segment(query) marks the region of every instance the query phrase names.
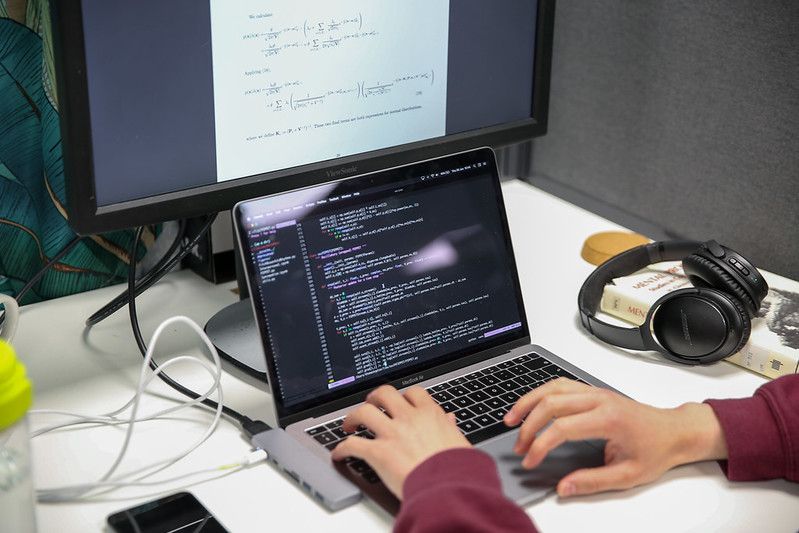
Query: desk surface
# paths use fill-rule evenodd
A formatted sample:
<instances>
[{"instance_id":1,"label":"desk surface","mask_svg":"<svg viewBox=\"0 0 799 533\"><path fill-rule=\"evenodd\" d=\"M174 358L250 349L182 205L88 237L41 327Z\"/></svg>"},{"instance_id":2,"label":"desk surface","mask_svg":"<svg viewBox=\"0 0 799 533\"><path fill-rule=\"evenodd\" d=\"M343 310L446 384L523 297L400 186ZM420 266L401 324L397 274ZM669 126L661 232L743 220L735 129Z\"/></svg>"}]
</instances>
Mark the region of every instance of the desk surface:
<instances>
[{"instance_id":1,"label":"desk surface","mask_svg":"<svg viewBox=\"0 0 799 533\"><path fill-rule=\"evenodd\" d=\"M765 379L726 362L706 367L679 367L651 354L635 354L603 344L584 333L579 323L576 305L578 289L593 267L579 258L583 240L593 233L623 228L519 181L505 183L503 187L533 340L641 402L667 407L704 399L749 396ZM391 518L367 502L333 513L325 511L265 462L227 474L212 468L231 463L250 452L250 446L233 425L223 422L210 438L191 454L156 477L176 480L156 487L124 487L84 503L38 505L39 531L101 531L107 514L166 493L188 488L232 531L307 531L324 523L325 531L390 531ZM756 483L729 483L715 461L678 467L653 484L623 492L561 500L553 495L527 508L541 532L595 530L600 523L615 531L796 531L799 527L799 485L780 480ZM36 386L35 409L61 409L89 414L105 413L122 405L134 392L140 361L125 309L87 331L82 324L86 318L123 289L118 286L23 307L15 345ZM93 428L51 433L33 440L35 484L42 488L94 481L106 472L122 442L123 432L113 428ZM171 274L136 300L146 339L162 321L174 315L186 315L202 326L216 311L237 300L232 283L214 286L188 271ZM149 422L136 428L123 472L184 450L199 437L211 415L195 409L167 421ZM269 395L261 388L226 374L223 380L225 403L253 418L270 419ZM199 341L178 326L166 336L157 353L198 353ZM183 398L157 382L143 404L143 412L154 412ZM208 379L193 366L171 372L177 379L200 388ZM32 427L46 426L53 418L32 414Z\"/></svg>"}]
</instances>

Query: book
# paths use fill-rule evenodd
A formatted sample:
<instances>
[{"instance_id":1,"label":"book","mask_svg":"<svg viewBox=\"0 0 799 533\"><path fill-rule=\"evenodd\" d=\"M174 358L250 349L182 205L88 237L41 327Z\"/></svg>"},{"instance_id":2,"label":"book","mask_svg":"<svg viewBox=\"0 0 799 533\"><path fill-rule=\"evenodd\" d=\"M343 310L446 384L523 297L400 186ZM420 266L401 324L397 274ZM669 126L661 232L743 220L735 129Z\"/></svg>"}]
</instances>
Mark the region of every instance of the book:
<instances>
[{"instance_id":1,"label":"book","mask_svg":"<svg viewBox=\"0 0 799 533\"><path fill-rule=\"evenodd\" d=\"M770 378L793 373L799 373L799 282L759 269L769 286L769 291L752 323L750 338L742 349L724 360ZM600 306L602 312L630 324L641 325L652 304L663 295L691 285L684 273L680 262L663 262L651 265L628 276L616 278L604 288Z\"/></svg>"}]
</instances>

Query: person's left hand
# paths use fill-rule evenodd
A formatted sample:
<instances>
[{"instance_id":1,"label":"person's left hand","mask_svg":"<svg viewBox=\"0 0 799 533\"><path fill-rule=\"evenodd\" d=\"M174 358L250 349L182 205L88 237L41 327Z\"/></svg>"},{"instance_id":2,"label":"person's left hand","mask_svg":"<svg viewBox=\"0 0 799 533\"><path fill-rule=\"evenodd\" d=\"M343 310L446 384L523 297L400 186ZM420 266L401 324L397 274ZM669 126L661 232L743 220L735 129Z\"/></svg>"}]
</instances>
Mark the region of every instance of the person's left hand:
<instances>
[{"instance_id":1,"label":"person's left hand","mask_svg":"<svg viewBox=\"0 0 799 533\"><path fill-rule=\"evenodd\" d=\"M361 425L366 426L375 436L374 440L355 436L349 437L332 450L333 460L341 460L348 457L356 457L364 460L371 465L389 489L401 500L403 483L410 472L429 457L447 449L471 446L456 426L454 415L448 414L420 387L411 387L402 395L392 386L384 385L368 394L365 404L355 409L346 416L342 429L347 432L353 432Z\"/></svg>"}]
</instances>

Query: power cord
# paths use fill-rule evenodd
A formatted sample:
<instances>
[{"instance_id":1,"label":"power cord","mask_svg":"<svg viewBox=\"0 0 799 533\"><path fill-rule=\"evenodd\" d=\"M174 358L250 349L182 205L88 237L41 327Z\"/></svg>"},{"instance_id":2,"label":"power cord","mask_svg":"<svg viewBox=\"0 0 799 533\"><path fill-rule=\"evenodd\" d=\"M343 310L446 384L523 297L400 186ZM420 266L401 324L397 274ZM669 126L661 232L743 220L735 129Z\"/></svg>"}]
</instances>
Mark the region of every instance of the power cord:
<instances>
[{"instance_id":1,"label":"power cord","mask_svg":"<svg viewBox=\"0 0 799 533\"><path fill-rule=\"evenodd\" d=\"M129 269L128 284L128 289L132 296L128 300L129 314L132 331L137 345L143 356L148 352L147 347L142 336L138 320L135 297L135 266L131 265ZM163 372L155 372L160 379L175 390L188 397L194 399L200 398L197 393L177 382ZM224 414L238 422L241 426L245 421L245 416L226 406L222 406L221 409ZM139 227L136 234L132 247L131 255L135 257L138 249L138 245L144 227ZM219 404L208 397L199 402L215 410L220 408ZM153 359L149 359L149 364L153 371L157 371L158 367L157 363Z\"/></svg>"},{"instance_id":2,"label":"power cord","mask_svg":"<svg viewBox=\"0 0 799 533\"><path fill-rule=\"evenodd\" d=\"M168 467L186 456L208 438L217 426L223 414L237 422L241 431L249 438L258 433L271 429L266 423L252 419L224 405L221 384L221 361L214 345L198 325L186 317L174 317L163 322L153 335L150 349L145 343L139 326L135 298L171 270L184 255L188 253L210 227L216 216L212 215L194 239L169 261L153 269L152 274L137 287L135 260L129 264L127 298L117 297L127 301L133 335L144 359L137 390L133 398L119 409L107 414L89 417L77 414L54 411L48 412L72 417L76 420L47 427L32 433L33 437L58 429L80 424L105 425L128 424L125 441L114 463L99 481L83 484L37 490L39 502L60 502L80 499L99 489L111 490L119 486L154 485L172 482L191 476L222 470L224 475L266 458L266 452L257 450L233 463L161 481L143 481L148 477ZM214 418L206 433L191 447L177 456L143 468L119 478L112 477L127 452L133 429L136 423L155 419L187 407L195 407L202 405L214 410ZM186 322L204 341L216 366L212 369L205 360L186 356L176 357L159 366L152 357L152 348L164 329L176 321ZM139 403L146 386L156 377L190 400L180 405L143 418L137 418ZM166 374L165 370L178 362L187 359L195 360L214 376L214 385L205 393L200 395L179 383ZM131 258L137 257L139 244L145 227L138 227L131 250ZM79 237L56 257L62 257L80 241ZM128 420L117 416L130 407L132 411ZM210 395L217 390L217 401L212 400ZM145 379L147 367L154 372ZM139 475L133 479L125 479L132 475ZM31 413L42 413L45 411L32 411Z\"/></svg>"},{"instance_id":3,"label":"power cord","mask_svg":"<svg viewBox=\"0 0 799 533\"><path fill-rule=\"evenodd\" d=\"M82 237L78 236L71 241L45 264L18 292L15 298L18 303L21 303L22 298L44 275L51 267L57 263L77 245L82 239Z\"/></svg>"},{"instance_id":4,"label":"power cord","mask_svg":"<svg viewBox=\"0 0 799 533\"><path fill-rule=\"evenodd\" d=\"M216 428L221 418L223 397L221 381L221 360L212 342L197 324L187 317L175 316L162 322L153 335L150 349L146 351L140 372L137 389L133 397L120 408L102 415L88 416L60 411L32 410L30 414L55 414L71 416L74 420L45 427L32 432L31 438L59 429L81 424L102 425L128 425L125 438L116 459L103 476L98 481L67 486L41 489L37 490L38 500L47 503L79 500L100 489L110 490L122 486L163 484L199 474L221 470L226 475L232 470L239 469L266 458L265 453L257 451L244 457L233 463L165 480L144 481L150 476L176 463L206 441ZM215 392L219 401L212 420L203 435L184 451L172 457L148 465L130 473L113 477L128 450L135 424L155 419L204 402ZM187 360L201 365L213 377L213 382L206 392L180 404L147 416L139 417L139 409L145 390L155 377L163 375L164 371L171 366ZM169 360L148 375L148 370L151 366L152 352L164 330L176 322L185 323L202 339L213 360L213 366L200 357L178 356ZM129 409L131 414L126 418L119 416Z\"/></svg>"},{"instance_id":5,"label":"power cord","mask_svg":"<svg viewBox=\"0 0 799 533\"><path fill-rule=\"evenodd\" d=\"M135 299L136 294L130 290L135 283L135 267L131 264L128 277L128 290L134 296L128 299L129 314L133 336L143 356L147 350L139 325ZM259 420L254 420L222 404L222 413L237 422L241 430L249 439L256 434L272 428L264 422ZM197 393L179 383L162 371L155 374L165 383L181 394L193 399L198 399ZM131 256L136 256L143 229L141 226L137 231L132 247ZM201 236L209 229L216 215L212 215L192 242L196 244ZM206 397L200 403L215 410L219 408L218 403ZM158 367L157 363L151 359L149 363L154 372ZM194 245L190 243L186 248L190 250Z\"/></svg>"},{"instance_id":6,"label":"power cord","mask_svg":"<svg viewBox=\"0 0 799 533\"><path fill-rule=\"evenodd\" d=\"M139 280L132 292L129 287L110 302L90 316L86 321L87 326L95 325L126 305L132 295L137 296L148 289L174 268L185 256L189 254L210 229L217 216L216 212L208 216L206 220L197 233L189 242L178 248L185 234L185 220L181 220L177 236L169 250L164 256L161 261ZM138 247L138 243L141 238L141 233L137 233L134 244ZM135 256L131 254L131 264L135 265Z\"/></svg>"},{"instance_id":7,"label":"power cord","mask_svg":"<svg viewBox=\"0 0 799 533\"><path fill-rule=\"evenodd\" d=\"M44 275L53 265L57 263L79 243L83 238L79 236L74 239L69 243L46 263L42 267L17 293L14 298L19 304L22 298ZM0 327L3 324L5 316L5 310L0 315Z\"/></svg>"}]
</instances>

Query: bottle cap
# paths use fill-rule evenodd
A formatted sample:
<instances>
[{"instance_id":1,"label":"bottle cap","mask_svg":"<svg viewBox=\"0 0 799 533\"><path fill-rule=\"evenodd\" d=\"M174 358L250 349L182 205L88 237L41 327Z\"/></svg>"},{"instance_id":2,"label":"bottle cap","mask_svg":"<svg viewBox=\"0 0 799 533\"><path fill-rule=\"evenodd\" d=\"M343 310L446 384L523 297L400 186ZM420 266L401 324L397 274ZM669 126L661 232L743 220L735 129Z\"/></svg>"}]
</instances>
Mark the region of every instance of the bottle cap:
<instances>
[{"instance_id":1,"label":"bottle cap","mask_svg":"<svg viewBox=\"0 0 799 533\"><path fill-rule=\"evenodd\" d=\"M23 417L32 403L33 394L31 382L27 379L24 366L17 360L13 347L0 338L0 430L9 427Z\"/></svg>"}]
</instances>

